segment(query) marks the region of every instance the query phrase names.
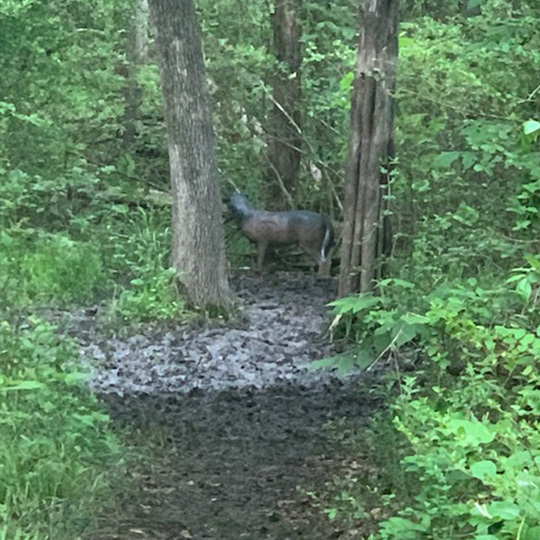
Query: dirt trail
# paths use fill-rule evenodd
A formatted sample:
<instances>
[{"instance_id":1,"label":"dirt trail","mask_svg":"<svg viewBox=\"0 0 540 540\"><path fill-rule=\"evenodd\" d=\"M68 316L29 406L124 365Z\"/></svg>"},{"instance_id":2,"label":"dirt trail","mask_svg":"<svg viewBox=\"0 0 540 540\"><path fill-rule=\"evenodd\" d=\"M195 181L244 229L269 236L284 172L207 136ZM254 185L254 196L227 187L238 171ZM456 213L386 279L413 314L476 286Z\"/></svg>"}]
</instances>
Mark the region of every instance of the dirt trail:
<instances>
[{"instance_id":1,"label":"dirt trail","mask_svg":"<svg viewBox=\"0 0 540 540\"><path fill-rule=\"evenodd\" d=\"M349 416L361 430L371 408L352 379L344 380L324 372L307 370L310 362L333 352L330 344L320 334L326 318L324 305L335 296L334 284L304 276L294 277L283 274L266 278L240 277L233 284L244 304L245 322L220 325L210 328L188 326L151 331L124 339L107 338L86 321L73 319L69 331L81 338L83 355L93 367L92 387L105 398L117 423L125 425L152 449L148 459L131 472L137 491L126 496L120 507L103 518L99 533L91 540L136 539L288 540L295 539L319 540L360 538L358 531L346 532L330 522L309 496L310 491L320 492L347 460L347 453L324 429L326 422Z\"/></svg>"}]
</instances>

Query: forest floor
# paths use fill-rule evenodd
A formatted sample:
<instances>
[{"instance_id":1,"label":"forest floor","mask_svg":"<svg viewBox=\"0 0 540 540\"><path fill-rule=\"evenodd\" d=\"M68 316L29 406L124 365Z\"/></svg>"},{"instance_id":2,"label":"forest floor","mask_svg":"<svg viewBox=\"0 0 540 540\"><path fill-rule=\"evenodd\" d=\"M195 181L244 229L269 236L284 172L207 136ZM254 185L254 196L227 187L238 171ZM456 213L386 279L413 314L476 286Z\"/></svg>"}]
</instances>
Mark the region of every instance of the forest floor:
<instances>
[{"instance_id":1,"label":"forest floor","mask_svg":"<svg viewBox=\"0 0 540 540\"><path fill-rule=\"evenodd\" d=\"M328 494L335 490L334 476L362 475L361 468L368 468L358 448L345 443L328 426L332 421L347 422L349 432L362 435L376 404L360 391L355 377L341 378L327 371L307 369L312 361L336 352L323 331L330 319L325 304L337 295L334 281L282 273L263 277L237 276L232 284L244 307L242 320L207 325L197 324L147 328L127 337L112 337L93 321L100 318L84 314L70 317L66 330L80 340L83 356L93 368L91 387L103 397L119 430L142 458L129 460L127 485L132 487L100 518L98 531L87 537L92 540L183 539L206 540L277 540L300 539L319 540L363 538L366 530L360 531L361 523L345 525L328 519L323 507L332 502Z\"/></svg>"}]
</instances>

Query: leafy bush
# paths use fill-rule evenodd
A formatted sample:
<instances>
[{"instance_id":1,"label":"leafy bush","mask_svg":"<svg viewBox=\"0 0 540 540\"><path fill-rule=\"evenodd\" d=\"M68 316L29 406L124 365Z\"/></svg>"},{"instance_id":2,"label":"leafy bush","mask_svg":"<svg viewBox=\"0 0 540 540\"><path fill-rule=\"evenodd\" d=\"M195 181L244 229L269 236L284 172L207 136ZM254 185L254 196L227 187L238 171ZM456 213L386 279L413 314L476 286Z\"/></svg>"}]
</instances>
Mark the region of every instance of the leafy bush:
<instances>
[{"instance_id":1,"label":"leafy bush","mask_svg":"<svg viewBox=\"0 0 540 540\"><path fill-rule=\"evenodd\" d=\"M21 270L26 280L28 294L37 299L58 300L62 302L87 302L92 300L98 288L105 285L105 277L101 257L93 245L83 242L77 242L65 236L55 235L41 238L36 244L35 251L24 254L21 263Z\"/></svg>"},{"instance_id":2,"label":"leafy bush","mask_svg":"<svg viewBox=\"0 0 540 540\"><path fill-rule=\"evenodd\" d=\"M31 229L18 230L14 228L0 232L0 255L6 262L0 270L0 281L4 282L4 289L11 289L16 286L16 290L11 291L11 297L16 296L16 305L23 305L28 302L56 304L63 304L71 302L87 302L92 300L100 288L104 288L107 281L101 258L94 245L86 242L77 242L64 235L55 234L37 233Z\"/></svg>"},{"instance_id":3,"label":"leafy bush","mask_svg":"<svg viewBox=\"0 0 540 540\"><path fill-rule=\"evenodd\" d=\"M110 305L111 315L117 313L129 320L138 321L169 320L186 316L187 310L185 302L178 293L176 286L176 272L173 268L157 270L141 278L137 278L131 281L131 287L122 289L119 295Z\"/></svg>"},{"instance_id":4,"label":"leafy bush","mask_svg":"<svg viewBox=\"0 0 540 540\"><path fill-rule=\"evenodd\" d=\"M96 302L110 290L112 298L111 310L126 318L138 320L169 319L180 316L185 310L185 305L175 286L172 270L168 269L170 253L170 208L157 206L132 211L128 204L111 201L117 198L130 200L111 185L105 191L94 176L74 171L63 181L47 182L42 177L31 177L21 171L11 171L0 191L0 218L6 226L0 234L0 255L7 263L0 268L0 286L4 281L4 288L12 291L11 300L18 305L37 303L51 305ZM46 193L52 201L50 208L41 206ZM68 224L67 232L54 232L62 223ZM43 213L52 220L44 224ZM86 201L87 207L83 209L79 201ZM73 189L78 195L68 196Z\"/></svg>"},{"instance_id":5,"label":"leafy bush","mask_svg":"<svg viewBox=\"0 0 540 540\"><path fill-rule=\"evenodd\" d=\"M361 295L333 302L337 311L336 328L357 339L369 366L379 354L392 354L396 359L396 372L392 375L400 392L392 406L395 428L407 438L412 451L401 459L403 470L417 487L417 493L401 501L401 511L381 524L378 538L389 540L466 537L476 540L536 539L540 537L540 439L537 431L540 397L540 343L537 307L540 278L540 257L528 256L529 265L515 270L504 286L484 290L474 278L453 287L441 287L424 297L419 294L421 287L396 280L381 283L383 294L379 297ZM420 352L420 361L416 363L414 377L400 372L400 352L412 346ZM326 364L344 362L349 369L361 354L329 360ZM396 295L387 296L391 287Z\"/></svg>"},{"instance_id":6,"label":"leafy bush","mask_svg":"<svg viewBox=\"0 0 540 540\"><path fill-rule=\"evenodd\" d=\"M126 319L137 321L172 319L186 315L185 301L178 292L174 269L169 267L171 247L169 220L169 208L165 212L159 209L144 210L140 208L128 217L124 216L122 222L110 216L105 226L107 233L103 249L103 254L116 284L116 293L110 305L111 316L117 314Z\"/></svg>"},{"instance_id":7,"label":"leafy bush","mask_svg":"<svg viewBox=\"0 0 540 540\"><path fill-rule=\"evenodd\" d=\"M81 384L85 376L76 365L77 349L73 343L59 337L51 326L35 319L26 322L0 321L0 360L2 367L0 378L0 394L2 402L2 419L0 423L0 514L3 523L0 533L1 538L40 539L72 539L92 520L91 512L105 502L109 496L109 488L122 464L116 441L108 427L108 417L100 411L95 398Z\"/></svg>"}]
</instances>

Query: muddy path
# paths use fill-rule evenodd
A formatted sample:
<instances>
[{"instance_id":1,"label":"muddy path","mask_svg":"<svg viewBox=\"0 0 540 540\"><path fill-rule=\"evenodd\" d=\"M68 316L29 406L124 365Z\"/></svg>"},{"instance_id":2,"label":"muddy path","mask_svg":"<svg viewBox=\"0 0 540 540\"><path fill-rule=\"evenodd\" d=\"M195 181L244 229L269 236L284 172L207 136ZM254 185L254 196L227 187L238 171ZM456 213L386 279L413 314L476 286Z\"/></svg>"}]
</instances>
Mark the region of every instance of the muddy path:
<instances>
[{"instance_id":1,"label":"muddy path","mask_svg":"<svg viewBox=\"0 0 540 540\"><path fill-rule=\"evenodd\" d=\"M118 426L129 427L132 442L148 454L128 471L133 491L122 496L119 505L100 519L99 531L88 537L94 540L132 539L261 540L361 538L360 531L331 522L310 493L323 493L334 475L357 458L325 430L327 423L345 418L361 432L374 406L362 395L354 378L343 379L327 372L308 370L310 362L336 351L320 332L329 321L325 304L335 296L335 283L307 277L282 274L264 278L238 277L232 283L243 304L244 320L220 324L210 327L189 325L149 330L123 339L107 336L84 317L71 319L67 331L79 338L84 359L94 369L90 386L104 398Z\"/></svg>"}]
</instances>

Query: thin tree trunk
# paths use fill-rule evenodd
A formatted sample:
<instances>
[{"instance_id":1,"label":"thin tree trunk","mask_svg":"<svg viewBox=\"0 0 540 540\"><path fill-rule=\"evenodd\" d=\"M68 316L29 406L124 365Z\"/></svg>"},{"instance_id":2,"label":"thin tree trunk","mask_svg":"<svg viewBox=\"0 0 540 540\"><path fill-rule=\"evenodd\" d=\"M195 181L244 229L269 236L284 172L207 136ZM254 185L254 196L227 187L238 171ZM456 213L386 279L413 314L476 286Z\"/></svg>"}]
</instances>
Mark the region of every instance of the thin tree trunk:
<instances>
[{"instance_id":1,"label":"thin tree trunk","mask_svg":"<svg viewBox=\"0 0 540 540\"><path fill-rule=\"evenodd\" d=\"M341 262L339 295L343 296L355 292L365 292L373 290L377 278L381 276L382 268L378 260L381 255L388 254L391 247L391 234L387 209L388 201L385 197L394 154L394 109L393 94L395 87L398 53L398 0L363 0L361 16L364 27L360 41L351 109L351 124L348 163L345 182L345 213Z\"/></svg>"},{"instance_id":2,"label":"thin tree trunk","mask_svg":"<svg viewBox=\"0 0 540 540\"><path fill-rule=\"evenodd\" d=\"M150 4L157 29L156 43L160 58L162 85L168 134L173 210L173 263L188 296L196 305L205 308L214 306L226 308L230 302L230 293L226 273L226 263L217 166L214 151L214 135L211 117L210 102L204 65L200 30L196 20L196 13L192 0L151 0Z\"/></svg>"},{"instance_id":3,"label":"thin tree trunk","mask_svg":"<svg viewBox=\"0 0 540 540\"><path fill-rule=\"evenodd\" d=\"M125 96L123 147L128 150L134 142L137 131L137 125L140 115L140 108L143 98L142 93L142 89L138 83L138 76L140 68L147 60L148 50L148 41L149 11L148 0L137 0L133 20L130 39L128 46L128 58L126 87L124 92Z\"/></svg>"},{"instance_id":4,"label":"thin tree trunk","mask_svg":"<svg viewBox=\"0 0 540 540\"><path fill-rule=\"evenodd\" d=\"M300 14L301 0L275 0L274 25L274 48L276 57L281 66L273 81L273 108L271 112L269 123L268 164L266 179L269 195L275 206L283 208L289 206L293 199L297 187L300 165L302 140L300 131L301 127L300 99L301 95L301 70L302 56L300 39L301 35Z\"/></svg>"}]
</instances>

